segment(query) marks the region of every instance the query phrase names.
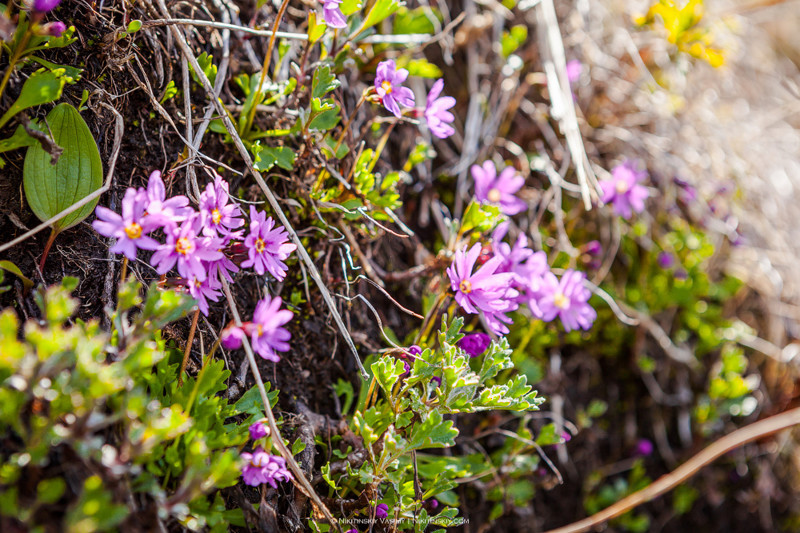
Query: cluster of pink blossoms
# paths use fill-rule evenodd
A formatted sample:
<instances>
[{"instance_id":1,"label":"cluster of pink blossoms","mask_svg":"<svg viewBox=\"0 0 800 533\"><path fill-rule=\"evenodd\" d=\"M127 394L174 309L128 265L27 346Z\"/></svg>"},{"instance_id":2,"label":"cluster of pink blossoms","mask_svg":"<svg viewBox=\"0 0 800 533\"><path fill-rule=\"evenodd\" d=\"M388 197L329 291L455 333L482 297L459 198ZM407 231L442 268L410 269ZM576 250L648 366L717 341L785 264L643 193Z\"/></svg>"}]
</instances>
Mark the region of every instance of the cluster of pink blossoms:
<instances>
[{"instance_id":1,"label":"cluster of pink blossoms","mask_svg":"<svg viewBox=\"0 0 800 533\"><path fill-rule=\"evenodd\" d=\"M203 314L208 315L210 301L218 301L221 295L221 278L233 282L232 274L239 271L238 261L242 267L253 267L261 276L267 272L282 281L288 268L283 262L297 246L288 242L288 235L284 228L276 228L273 219L251 207L249 233L244 240L244 221L239 207L230 201L228 183L217 174L213 183L209 183L199 198L199 210L192 209L186 196L179 195L168 198L160 171L154 171L149 178L147 189L130 187L123 197L120 214L101 206L97 207L93 226L98 233L117 240L110 251L122 254L130 260L135 260L138 250L154 251L150 261L159 275L164 276L175 268L180 277L168 279L165 284L184 288L197 302L198 307ZM163 234L163 243L153 236ZM248 258L242 261L246 252Z\"/></svg>"},{"instance_id":2,"label":"cluster of pink blossoms","mask_svg":"<svg viewBox=\"0 0 800 533\"><path fill-rule=\"evenodd\" d=\"M448 96L441 96L444 86L444 79L436 80L426 98L426 108L414 109L415 97L412 90L402 85L409 75L408 70L396 67L394 60L386 60L378 63L374 85L374 92L378 101L389 111L399 118L404 114L401 107L412 108L411 116L423 116L432 135L438 138L447 138L455 132L451 124L456 118L449 110L457 104L455 98Z\"/></svg>"},{"instance_id":3,"label":"cluster of pink blossoms","mask_svg":"<svg viewBox=\"0 0 800 533\"><path fill-rule=\"evenodd\" d=\"M258 486L266 483L277 489L277 482L288 481L294 479L291 473L286 467L285 459L279 456L268 454L260 444L253 452L242 452L240 456L245 462L242 471L242 477L245 484L252 486ZM255 442L270 436L270 429L266 422L262 420L250 425L249 431L251 437Z\"/></svg>"}]
</instances>

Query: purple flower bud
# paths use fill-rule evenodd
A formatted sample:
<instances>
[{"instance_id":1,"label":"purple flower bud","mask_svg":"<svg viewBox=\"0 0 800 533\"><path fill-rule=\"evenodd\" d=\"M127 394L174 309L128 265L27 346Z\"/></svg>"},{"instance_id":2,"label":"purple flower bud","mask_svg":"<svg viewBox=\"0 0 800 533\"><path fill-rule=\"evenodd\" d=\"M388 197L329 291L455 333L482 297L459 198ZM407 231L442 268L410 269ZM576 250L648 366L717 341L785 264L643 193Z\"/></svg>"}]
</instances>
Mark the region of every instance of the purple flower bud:
<instances>
[{"instance_id":1,"label":"purple flower bud","mask_svg":"<svg viewBox=\"0 0 800 533\"><path fill-rule=\"evenodd\" d=\"M56 8L60 4L61 0L34 0L33 7L34 11L42 13L48 12Z\"/></svg>"},{"instance_id":2,"label":"purple flower bud","mask_svg":"<svg viewBox=\"0 0 800 533\"><path fill-rule=\"evenodd\" d=\"M388 505L383 503L377 505L375 511L375 517L381 519L387 518L388 516Z\"/></svg>"},{"instance_id":3,"label":"purple flower bud","mask_svg":"<svg viewBox=\"0 0 800 533\"><path fill-rule=\"evenodd\" d=\"M674 264L674 259L671 253L662 251L658 254L657 261L659 266L663 269L667 269L671 268Z\"/></svg>"},{"instance_id":4,"label":"purple flower bud","mask_svg":"<svg viewBox=\"0 0 800 533\"><path fill-rule=\"evenodd\" d=\"M567 62L566 67L567 76L569 83L573 84L579 80L583 68L580 60L574 59Z\"/></svg>"},{"instance_id":5,"label":"purple flower bud","mask_svg":"<svg viewBox=\"0 0 800 533\"><path fill-rule=\"evenodd\" d=\"M231 326L222 331L220 343L224 349L233 350L240 348L242 346L242 342L246 335L242 328Z\"/></svg>"},{"instance_id":6,"label":"purple flower bud","mask_svg":"<svg viewBox=\"0 0 800 533\"><path fill-rule=\"evenodd\" d=\"M421 354L423 350L420 346L416 345L412 345L407 348L408 355L409 354L413 356L417 356Z\"/></svg>"},{"instance_id":7,"label":"purple flower bud","mask_svg":"<svg viewBox=\"0 0 800 533\"><path fill-rule=\"evenodd\" d=\"M441 386L442 382L442 378L440 377L435 376L431 378L431 383L434 383L434 381L437 385L437 387Z\"/></svg>"},{"instance_id":8,"label":"purple flower bud","mask_svg":"<svg viewBox=\"0 0 800 533\"><path fill-rule=\"evenodd\" d=\"M262 421L258 421L249 427L249 432L252 440L257 440L266 437L270 434L270 429L267 424Z\"/></svg>"},{"instance_id":9,"label":"purple flower bud","mask_svg":"<svg viewBox=\"0 0 800 533\"><path fill-rule=\"evenodd\" d=\"M466 352L471 357L478 357L484 353L491 343L491 337L485 333L479 332L465 335L462 339L458 341L458 346Z\"/></svg>"},{"instance_id":10,"label":"purple flower bud","mask_svg":"<svg viewBox=\"0 0 800 533\"><path fill-rule=\"evenodd\" d=\"M603 249L601 243L597 240L593 240L589 242L584 246L584 253L585 253L591 256L598 256L603 253Z\"/></svg>"},{"instance_id":11,"label":"purple flower bud","mask_svg":"<svg viewBox=\"0 0 800 533\"><path fill-rule=\"evenodd\" d=\"M59 21L55 21L43 25L41 29L44 34L55 37L60 37L65 32L67 28L64 22Z\"/></svg>"},{"instance_id":12,"label":"purple flower bud","mask_svg":"<svg viewBox=\"0 0 800 533\"><path fill-rule=\"evenodd\" d=\"M647 456L651 455L654 449L653 443L647 439L640 439L637 443L635 450L635 455L642 456Z\"/></svg>"},{"instance_id":13,"label":"purple flower bud","mask_svg":"<svg viewBox=\"0 0 800 533\"><path fill-rule=\"evenodd\" d=\"M572 435L568 432L567 431L563 431L561 435L562 439L564 442L568 442L572 439Z\"/></svg>"},{"instance_id":14,"label":"purple flower bud","mask_svg":"<svg viewBox=\"0 0 800 533\"><path fill-rule=\"evenodd\" d=\"M434 509L438 508L439 504L438 500L432 498L428 500L427 501L428 506L432 509Z\"/></svg>"}]
</instances>

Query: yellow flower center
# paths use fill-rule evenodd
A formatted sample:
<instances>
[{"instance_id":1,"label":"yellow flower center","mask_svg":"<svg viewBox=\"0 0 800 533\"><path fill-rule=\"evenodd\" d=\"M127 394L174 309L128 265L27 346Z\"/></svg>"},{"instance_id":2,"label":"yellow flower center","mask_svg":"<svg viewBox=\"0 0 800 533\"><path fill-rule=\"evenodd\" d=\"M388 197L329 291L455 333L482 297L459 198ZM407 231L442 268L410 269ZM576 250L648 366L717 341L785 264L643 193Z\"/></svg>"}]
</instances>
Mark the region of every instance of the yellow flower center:
<instances>
[{"instance_id":1,"label":"yellow flower center","mask_svg":"<svg viewBox=\"0 0 800 533\"><path fill-rule=\"evenodd\" d=\"M125 232L128 238L133 239L139 239L142 235L142 228L137 222L133 222L125 227Z\"/></svg>"},{"instance_id":2,"label":"yellow flower center","mask_svg":"<svg viewBox=\"0 0 800 533\"><path fill-rule=\"evenodd\" d=\"M194 250L194 245L192 241L188 238L182 237L177 240L176 243L175 250L179 253L183 255L187 255L189 253Z\"/></svg>"},{"instance_id":3,"label":"yellow flower center","mask_svg":"<svg viewBox=\"0 0 800 533\"><path fill-rule=\"evenodd\" d=\"M562 309L566 309L569 304L569 299L561 292L557 292L554 296L554 304L557 308Z\"/></svg>"},{"instance_id":4,"label":"yellow flower center","mask_svg":"<svg viewBox=\"0 0 800 533\"><path fill-rule=\"evenodd\" d=\"M260 338L261 335L263 335L263 329L262 325L258 324L256 329L257 333L257 334Z\"/></svg>"},{"instance_id":5,"label":"yellow flower center","mask_svg":"<svg viewBox=\"0 0 800 533\"><path fill-rule=\"evenodd\" d=\"M501 199L501 193L498 189L494 188L488 192L487 197L490 202L495 203L499 203Z\"/></svg>"},{"instance_id":6,"label":"yellow flower center","mask_svg":"<svg viewBox=\"0 0 800 533\"><path fill-rule=\"evenodd\" d=\"M466 294L468 294L472 292L472 285L470 281L466 280L462 280L459 285L459 287L460 291Z\"/></svg>"},{"instance_id":7,"label":"yellow flower center","mask_svg":"<svg viewBox=\"0 0 800 533\"><path fill-rule=\"evenodd\" d=\"M386 80L381 83L381 87L382 87L386 94L391 94L393 89L392 90L392 85L390 81Z\"/></svg>"},{"instance_id":8,"label":"yellow flower center","mask_svg":"<svg viewBox=\"0 0 800 533\"><path fill-rule=\"evenodd\" d=\"M260 238L259 237L255 243L255 249L258 253L262 253L265 249L265 242Z\"/></svg>"},{"instance_id":9,"label":"yellow flower center","mask_svg":"<svg viewBox=\"0 0 800 533\"><path fill-rule=\"evenodd\" d=\"M212 220L214 224L219 224L221 220L222 216L219 210L215 208L212 212L211 214L212 216Z\"/></svg>"},{"instance_id":10,"label":"yellow flower center","mask_svg":"<svg viewBox=\"0 0 800 533\"><path fill-rule=\"evenodd\" d=\"M617 181L615 188L616 192L620 195L625 194L628 190L628 186L627 182L623 181Z\"/></svg>"}]
</instances>

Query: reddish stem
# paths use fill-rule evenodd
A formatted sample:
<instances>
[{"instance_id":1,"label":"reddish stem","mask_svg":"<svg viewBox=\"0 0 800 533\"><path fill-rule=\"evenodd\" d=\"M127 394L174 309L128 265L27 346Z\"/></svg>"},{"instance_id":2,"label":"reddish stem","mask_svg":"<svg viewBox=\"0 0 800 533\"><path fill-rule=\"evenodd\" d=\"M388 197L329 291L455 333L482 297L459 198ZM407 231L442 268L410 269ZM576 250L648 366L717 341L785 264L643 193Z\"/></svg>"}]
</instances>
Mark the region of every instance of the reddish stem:
<instances>
[{"instance_id":1,"label":"reddish stem","mask_svg":"<svg viewBox=\"0 0 800 533\"><path fill-rule=\"evenodd\" d=\"M44 266L50 250L54 241L56 237L59 233L55 228L52 228L50 236L46 244L41 258L39 264L39 268L40 272L44 273Z\"/></svg>"}]
</instances>

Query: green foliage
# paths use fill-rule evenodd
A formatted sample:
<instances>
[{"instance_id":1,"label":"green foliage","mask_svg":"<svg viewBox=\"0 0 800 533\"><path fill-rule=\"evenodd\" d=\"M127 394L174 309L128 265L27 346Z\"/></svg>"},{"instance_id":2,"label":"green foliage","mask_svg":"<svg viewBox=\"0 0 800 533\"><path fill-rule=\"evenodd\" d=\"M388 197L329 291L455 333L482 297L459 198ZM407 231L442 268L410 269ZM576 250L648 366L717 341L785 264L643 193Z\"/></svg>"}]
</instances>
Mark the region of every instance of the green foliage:
<instances>
[{"instance_id":1,"label":"green foliage","mask_svg":"<svg viewBox=\"0 0 800 533\"><path fill-rule=\"evenodd\" d=\"M618 477L612 482L596 488L594 485L598 484L601 479L596 473L589 478L590 491L584 499L584 508L589 515L594 514L627 496L642 489L651 483L651 479L646 474L642 460L636 460L627 478ZM634 533L643 533L649 530L650 524L650 519L648 515L634 511L630 511L613 520L611 524L617 526L623 531Z\"/></svg>"},{"instance_id":2,"label":"green foliage","mask_svg":"<svg viewBox=\"0 0 800 533\"><path fill-rule=\"evenodd\" d=\"M39 521L60 509L65 531L106 531L115 527L128 517L128 497L149 502L163 519L170 517L195 529L205 526L220 528L225 507L218 495L209 499L206 495L216 489L234 484L239 476L237 447L247 442L247 427L231 420L248 412L248 394L233 406L217 394L224 389L229 374L221 360L207 359L197 377L187 379L182 386L176 381L181 352L168 348L160 337L160 328L187 313L193 304L190 298L152 286L143 301L139 296L141 288L136 282L125 283L120 289L118 310L112 313L113 331L104 333L96 322L69 321L78 303L68 295L78 281L67 278L62 285L38 292L37 299L45 322L28 321L19 339L17 317L8 309L0 317L0 432L14 436L0 453L0 483L6 488L0 501L3 512L32 527L45 525ZM86 469L82 489L63 483L64 470L53 468L66 453L78 457ZM34 495L22 490L20 486L33 476L41 480Z\"/></svg>"},{"instance_id":3,"label":"green foliage","mask_svg":"<svg viewBox=\"0 0 800 533\"><path fill-rule=\"evenodd\" d=\"M103 178L103 171L99 151L88 127L78 111L69 104L63 103L56 106L47 116L47 121L52 132L54 140L63 150L56 164L52 164L50 154L37 145L30 146L26 155L23 174L23 181L26 198L33 212L43 221L51 218L101 187ZM61 231L77 224L91 214L97 203L96 199L52 224L54 231Z\"/></svg>"}]
</instances>

